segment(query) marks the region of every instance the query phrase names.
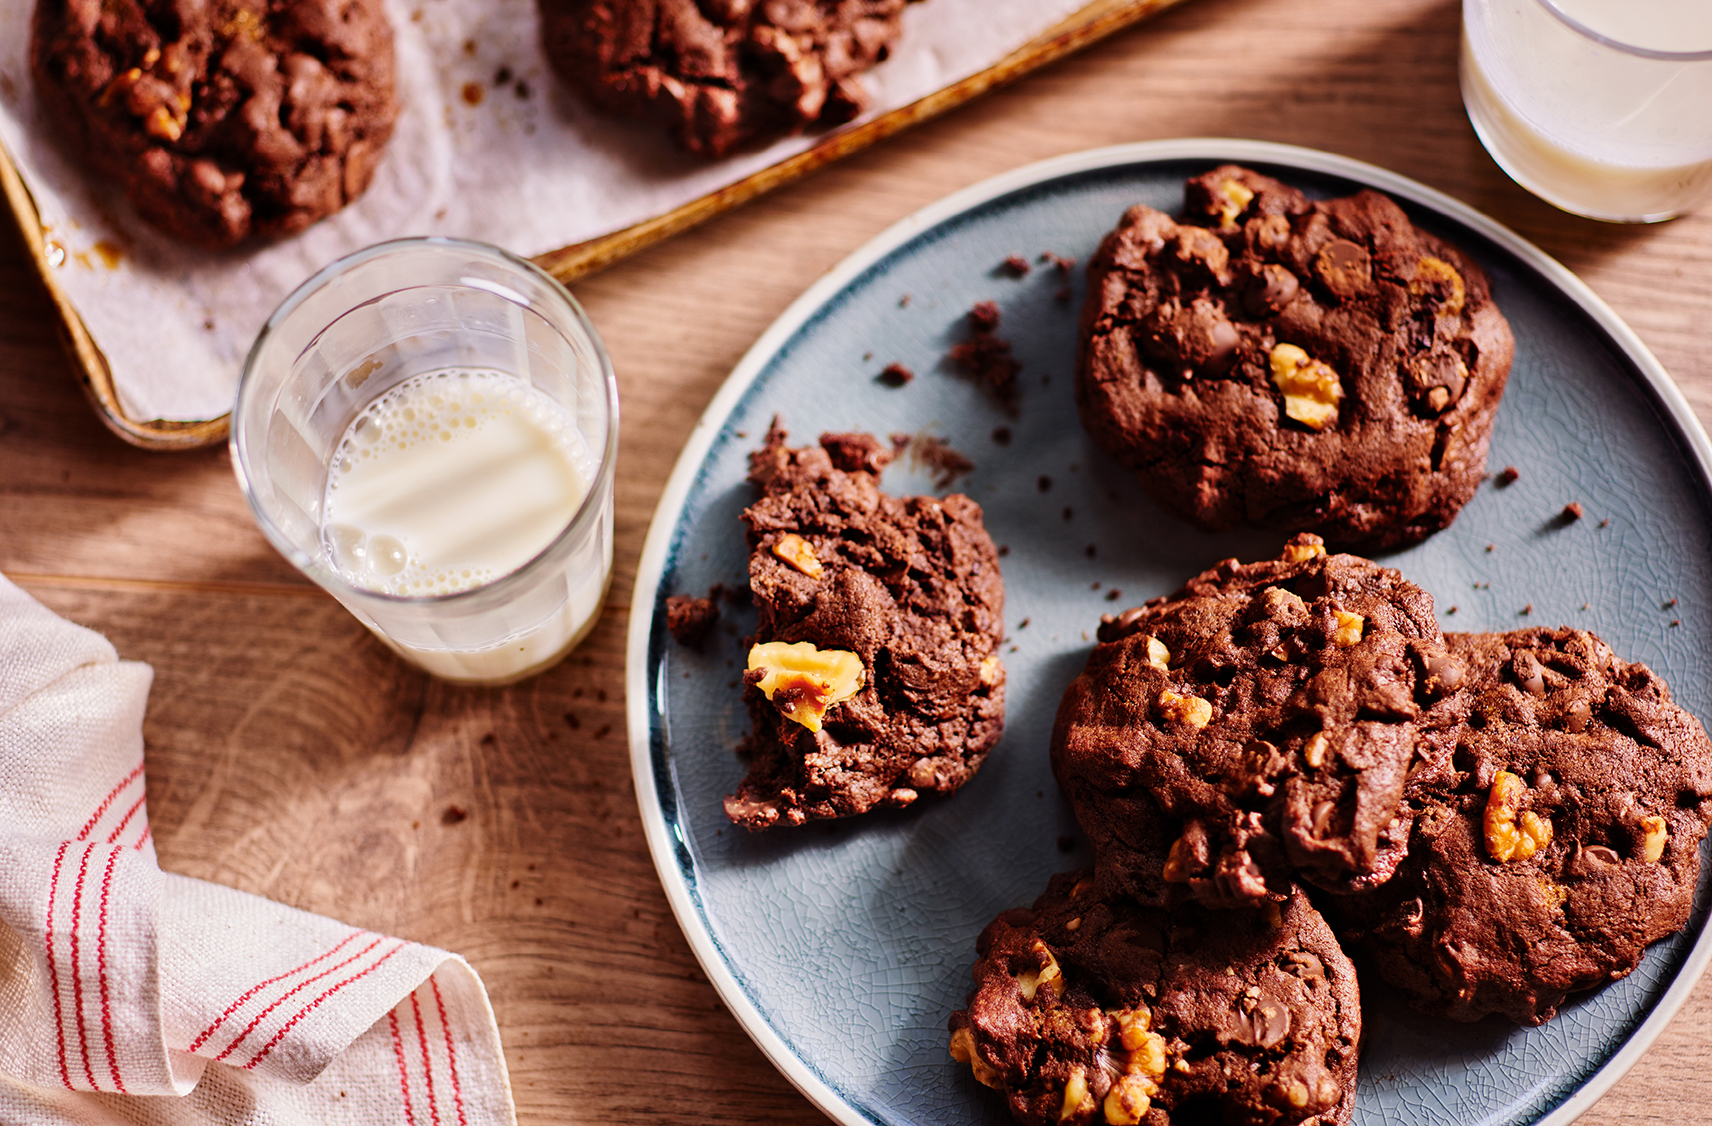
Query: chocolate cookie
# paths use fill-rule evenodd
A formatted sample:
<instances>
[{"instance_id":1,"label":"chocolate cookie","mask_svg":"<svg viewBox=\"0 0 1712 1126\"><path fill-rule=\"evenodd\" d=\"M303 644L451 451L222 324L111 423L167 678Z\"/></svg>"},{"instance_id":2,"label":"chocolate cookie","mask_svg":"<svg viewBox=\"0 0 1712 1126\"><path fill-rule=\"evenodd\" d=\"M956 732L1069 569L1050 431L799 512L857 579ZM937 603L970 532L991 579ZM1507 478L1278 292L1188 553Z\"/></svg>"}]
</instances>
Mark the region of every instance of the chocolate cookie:
<instances>
[{"instance_id":1,"label":"chocolate cookie","mask_svg":"<svg viewBox=\"0 0 1712 1126\"><path fill-rule=\"evenodd\" d=\"M1033 908L1007 911L982 931L968 1006L950 1017L951 1053L985 1085L1002 1090L1017 1122L1035 1126L1219 1121L1270 1126L1347 1123L1353 1107L1361 1023L1356 975L1324 921L1299 891L1265 910L1212 912L1191 904L1171 913L1100 895L1085 872L1056 875Z\"/></svg>"},{"instance_id":2,"label":"chocolate cookie","mask_svg":"<svg viewBox=\"0 0 1712 1126\"><path fill-rule=\"evenodd\" d=\"M253 236L276 236L298 231L345 206L367 189L395 119L393 35L379 0L220 0L207 4L129 0L38 0L32 25L32 65L42 105L55 131L95 172L122 185L139 214L181 240L208 248L226 247Z\"/></svg>"},{"instance_id":3,"label":"chocolate cookie","mask_svg":"<svg viewBox=\"0 0 1712 1126\"><path fill-rule=\"evenodd\" d=\"M751 455L751 480L764 495L743 514L749 529L750 585L760 614L743 689L754 727L740 749L751 766L737 793L724 799L726 816L749 829L853 815L877 806L906 807L924 793L952 793L972 776L1002 733L1005 671L997 652L1002 630L1003 588L996 550L983 525L980 506L964 496L894 498L879 491L879 475L893 453L869 434L822 435L820 446L792 449L775 423L764 448Z\"/></svg>"},{"instance_id":4,"label":"chocolate cookie","mask_svg":"<svg viewBox=\"0 0 1712 1126\"><path fill-rule=\"evenodd\" d=\"M1317 532L1334 544L1377 550L1416 541L1449 524L1482 480L1492 421L1512 362L1513 339L1481 269L1454 247L1413 226L1398 205L1376 191L1315 203L1287 185L1233 165L1188 180L1183 221L1143 205L1130 208L1089 265L1089 292L1081 319L1076 392L1082 420L1099 447L1135 473L1154 499L1211 530L1242 524Z\"/></svg>"},{"instance_id":5,"label":"chocolate cookie","mask_svg":"<svg viewBox=\"0 0 1712 1126\"><path fill-rule=\"evenodd\" d=\"M1447 637L1450 647L1470 667L1475 704L1457 743L1452 772L1420 799L1406 859L1389 882L1360 894L1326 901L1342 934L1369 953L1381 973L1424 1011L1466 1021L1498 1012L1521 1024L1543 1024L1570 993L1623 977L1637 966L1646 946L1687 924L1699 871L1699 847L1712 814L1712 746L1699 722L1674 703L1666 685L1642 664L1620 661L1591 633L1564 628Z\"/></svg>"},{"instance_id":6,"label":"chocolate cookie","mask_svg":"<svg viewBox=\"0 0 1712 1126\"><path fill-rule=\"evenodd\" d=\"M900 32L905 0L539 0L545 52L559 73L596 106L624 115L651 119L668 128L688 150L717 158L747 142L850 121L864 110L868 101L858 76L887 57Z\"/></svg>"},{"instance_id":7,"label":"chocolate cookie","mask_svg":"<svg viewBox=\"0 0 1712 1126\"><path fill-rule=\"evenodd\" d=\"M1162 875L1209 905L1236 905L1281 897L1296 876L1337 890L1383 880L1401 857L1408 827L1404 795L1410 776L1447 759L1466 698L1460 661L1447 652L1434 618L1431 598L1396 572L1352 555L1327 555L1318 537L1300 533L1278 559L1248 564L1226 560L1173 595L1104 619L1087 665L1061 699L1052 739L1052 767L1092 838L1103 824L1123 820L1134 793L1146 794L1177 824Z\"/></svg>"}]
</instances>

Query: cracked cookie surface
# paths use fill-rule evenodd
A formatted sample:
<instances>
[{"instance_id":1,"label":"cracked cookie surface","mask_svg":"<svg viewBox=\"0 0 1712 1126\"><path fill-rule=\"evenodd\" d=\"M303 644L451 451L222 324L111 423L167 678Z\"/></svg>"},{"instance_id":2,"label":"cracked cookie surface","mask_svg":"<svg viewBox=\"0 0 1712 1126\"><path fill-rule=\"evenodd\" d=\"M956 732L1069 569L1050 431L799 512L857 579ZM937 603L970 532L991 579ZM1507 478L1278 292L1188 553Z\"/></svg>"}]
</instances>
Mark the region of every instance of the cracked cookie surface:
<instances>
[{"instance_id":1,"label":"cracked cookie surface","mask_svg":"<svg viewBox=\"0 0 1712 1126\"><path fill-rule=\"evenodd\" d=\"M559 73L595 105L622 115L650 119L668 128L685 149L718 158L747 142L854 120L868 104L859 76L887 57L902 28L901 15L908 0L539 0L545 52Z\"/></svg>"},{"instance_id":2,"label":"cracked cookie surface","mask_svg":"<svg viewBox=\"0 0 1712 1126\"><path fill-rule=\"evenodd\" d=\"M998 655L1004 596L996 549L984 528L979 504L960 494L898 498L881 492L878 478L893 452L868 434L825 434L817 446L790 448L776 423L762 449L751 455L750 479L763 494L742 516L748 526L750 586L760 615L743 692L754 727L739 749L751 765L737 792L724 800L727 817L752 830L848 816L876 807L907 807L924 794L954 792L973 775L998 740L1003 726L1005 671Z\"/></svg>"},{"instance_id":3,"label":"cracked cookie surface","mask_svg":"<svg viewBox=\"0 0 1712 1126\"><path fill-rule=\"evenodd\" d=\"M1347 1123L1353 1108L1361 1021L1356 975L1325 922L1299 890L1264 910L1213 912L1191 903L1167 912L1099 892L1089 872L1055 875L1034 907L1005 911L982 931L968 1004L950 1018L951 1053L983 1083L1003 1091L1016 1121L1032 1126L1220 1121L1268 1126Z\"/></svg>"},{"instance_id":4,"label":"cracked cookie surface","mask_svg":"<svg viewBox=\"0 0 1712 1126\"><path fill-rule=\"evenodd\" d=\"M344 207L367 189L395 120L393 34L378 0L218 0L206 4L177 0L38 0L32 25L32 66L44 110L62 138L92 169L120 184L140 215L182 241L209 248L295 232Z\"/></svg>"},{"instance_id":5,"label":"cracked cookie surface","mask_svg":"<svg viewBox=\"0 0 1712 1126\"><path fill-rule=\"evenodd\" d=\"M1051 743L1052 767L1090 838L1125 841L1102 862L1103 880L1154 902L1175 883L1209 906L1236 906L1279 898L1296 878L1338 891L1382 881L1401 859L1408 831L1406 794L1414 779L1448 758L1460 716L1467 706L1461 661L1446 650L1429 596L1397 572L1352 555L1327 555L1318 537L1300 533L1275 560L1244 564L1231 559L1190 580L1180 592L1104 620L1088 662L1061 700ZM1158 834L1135 816L1142 796L1154 801L1171 822L1162 884L1149 874L1133 836L1141 832L1156 849Z\"/></svg>"},{"instance_id":6,"label":"cracked cookie surface","mask_svg":"<svg viewBox=\"0 0 1712 1126\"><path fill-rule=\"evenodd\" d=\"M1499 1012L1520 1024L1543 1024L1568 995L1629 974L1648 946L1688 923L1699 872L1699 848L1712 814L1712 745L1698 721L1674 703L1665 683L1642 664L1623 662L1592 633L1562 628L1446 637L1450 648L1469 666L1473 705L1448 772L1419 792L1408 855L1389 882L1359 894L1323 900L1340 933L1368 953L1381 973L1423 1011L1468 1021Z\"/></svg>"},{"instance_id":7,"label":"cracked cookie surface","mask_svg":"<svg viewBox=\"0 0 1712 1126\"><path fill-rule=\"evenodd\" d=\"M1514 343L1482 270L1456 248L1413 226L1393 200L1373 191L1317 203L1276 180L1236 166L1225 166L1187 181L1182 221L1147 206L1132 206L1092 259L1081 327L1075 391L1082 421L1099 447L1131 470L1156 501L1211 530L1247 524L1318 532L1335 545L1377 550L1419 540L1450 523L1482 479L1492 421L1511 365Z\"/></svg>"}]
</instances>

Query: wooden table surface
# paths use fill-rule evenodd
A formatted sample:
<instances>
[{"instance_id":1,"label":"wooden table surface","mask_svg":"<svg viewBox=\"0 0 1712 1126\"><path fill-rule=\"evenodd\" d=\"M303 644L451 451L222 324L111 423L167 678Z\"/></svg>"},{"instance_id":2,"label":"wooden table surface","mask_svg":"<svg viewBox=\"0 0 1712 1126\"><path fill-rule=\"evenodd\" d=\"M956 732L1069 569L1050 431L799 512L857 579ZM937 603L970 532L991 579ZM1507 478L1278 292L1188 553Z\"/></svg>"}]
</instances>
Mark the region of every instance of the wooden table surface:
<instances>
[{"instance_id":1,"label":"wooden table surface","mask_svg":"<svg viewBox=\"0 0 1712 1126\"><path fill-rule=\"evenodd\" d=\"M486 981L504 1038L521 1124L825 1121L766 1061L714 995L670 913L645 848L628 767L622 693L624 636L637 557L662 485L695 420L742 352L806 285L885 226L951 191L1042 157L1119 142L1190 135L1249 137L1313 146L1376 163L1440 188L1518 230L1570 266L1624 316L1677 379L1706 424L1712 417L1712 211L1650 229L1607 226L1563 215L1514 187L1483 152L1462 111L1455 81L1459 10L1454 0L1195 0L1152 23L576 286L618 369L624 413L617 491L617 572L605 613L590 640L559 669L503 691L449 688L407 668L270 549L252 524L224 451L152 455L123 446L94 420L51 331L49 306L10 232L0 242L0 569L59 613L96 628L156 672L146 726L149 801L162 866L465 954ZM1640 1063L1583 1120L1599 1123L1712 1121L1712 979L1707 980Z\"/></svg>"}]
</instances>

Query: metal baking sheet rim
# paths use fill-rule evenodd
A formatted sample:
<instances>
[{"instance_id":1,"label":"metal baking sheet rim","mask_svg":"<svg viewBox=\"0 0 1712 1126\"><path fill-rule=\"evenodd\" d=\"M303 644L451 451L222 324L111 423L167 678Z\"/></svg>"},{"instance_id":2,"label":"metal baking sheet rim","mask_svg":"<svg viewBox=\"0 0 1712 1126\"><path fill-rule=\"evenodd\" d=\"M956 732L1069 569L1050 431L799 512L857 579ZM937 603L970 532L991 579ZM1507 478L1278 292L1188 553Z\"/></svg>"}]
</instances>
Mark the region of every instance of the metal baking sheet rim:
<instances>
[{"instance_id":1,"label":"metal baking sheet rim","mask_svg":"<svg viewBox=\"0 0 1712 1126\"><path fill-rule=\"evenodd\" d=\"M730 970L693 897L678 839L661 803L650 702L659 696L646 684L658 586L679 513L722 424L771 357L833 296L875 263L921 233L976 206L1056 178L1128 164L1177 160L1233 161L1279 164L1362 182L1446 215L1479 233L1536 270L1580 306L1630 357L1687 441L1702 481L1712 490L1712 445L1680 390L1636 334L1576 275L1513 231L1450 196L1394 172L1350 158L1291 145L1240 139L1186 138L1105 147L1038 162L963 189L903 219L850 255L795 300L743 356L702 414L673 469L653 517L638 566L626 647L626 709L633 777L648 847L673 911L696 958L728 1008L767 1058L804 1096L841 1126L871 1126L871 1120L805 1065L746 994ZM1536 1121L1535 1126L1566 1126L1586 1111L1640 1059L1687 999L1712 958L1712 926L1700 934L1667 991L1631 1036L1579 1089Z\"/></svg>"}]
</instances>

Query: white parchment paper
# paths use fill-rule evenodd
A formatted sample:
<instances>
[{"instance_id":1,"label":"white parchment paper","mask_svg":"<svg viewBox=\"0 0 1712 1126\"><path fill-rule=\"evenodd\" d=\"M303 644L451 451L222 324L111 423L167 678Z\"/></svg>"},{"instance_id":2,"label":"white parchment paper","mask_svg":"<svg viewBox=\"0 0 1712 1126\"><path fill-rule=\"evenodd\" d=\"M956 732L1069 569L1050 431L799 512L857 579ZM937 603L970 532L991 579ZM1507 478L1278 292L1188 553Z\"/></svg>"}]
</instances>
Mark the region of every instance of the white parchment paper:
<instances>
[{"instance_id":1,"label":"white parchment paper","mask_svg":"<svg viewBox=\"0 0 1712 1126\"><path fill-rule=\"evenodd\" d=\"M528 256L593 237L670 210L809 146L811 138L789 138L769 148L710 163L684 155L653 129L595 115L557 81L540 50L535 0L386 0L397 34L400 118L372 188L355 205L286 241L219 254L181 248L139 220L116 189L94 183L55 143L39 111L28 65L28 26L34 0L0 0L0 135L40 208L58 278L110 364L123 406L132 419L210 419L228 411L245 354L262 322L283 297L314 271L357 248L391 237L436 233L483 240ZM1087 0L927 0L906 11L904 35L891 58L866 76L875 114L904 105L989 65L1084 5Z\"/></svg>"}]
</instances>

